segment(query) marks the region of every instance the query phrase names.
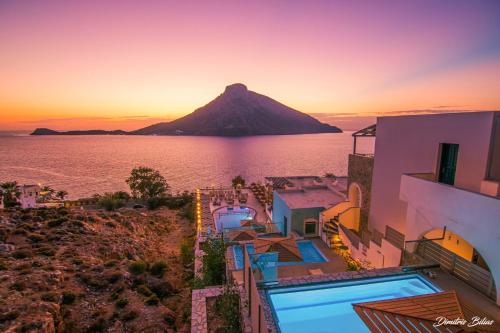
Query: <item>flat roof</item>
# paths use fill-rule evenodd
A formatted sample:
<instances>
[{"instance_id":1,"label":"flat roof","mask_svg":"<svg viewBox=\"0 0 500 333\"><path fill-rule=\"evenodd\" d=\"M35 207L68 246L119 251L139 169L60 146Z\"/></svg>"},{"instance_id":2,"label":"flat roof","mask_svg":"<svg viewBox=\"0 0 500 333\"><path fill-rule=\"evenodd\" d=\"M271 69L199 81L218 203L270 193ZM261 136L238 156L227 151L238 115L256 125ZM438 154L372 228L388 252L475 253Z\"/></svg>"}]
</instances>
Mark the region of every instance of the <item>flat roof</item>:
<instances>
[{"instance_id":1,"label":"flat roof","mask_svg":"<svg viewBox=\"0 0 500 333\"><path fill-rule=\"evenodd\" d=\"M277 195L283 200L290 209L309 208L328 208L346 200L346 198L327 187L306 187L301 189L285 190L276 190Z\"/></svg>"}]
</instances>

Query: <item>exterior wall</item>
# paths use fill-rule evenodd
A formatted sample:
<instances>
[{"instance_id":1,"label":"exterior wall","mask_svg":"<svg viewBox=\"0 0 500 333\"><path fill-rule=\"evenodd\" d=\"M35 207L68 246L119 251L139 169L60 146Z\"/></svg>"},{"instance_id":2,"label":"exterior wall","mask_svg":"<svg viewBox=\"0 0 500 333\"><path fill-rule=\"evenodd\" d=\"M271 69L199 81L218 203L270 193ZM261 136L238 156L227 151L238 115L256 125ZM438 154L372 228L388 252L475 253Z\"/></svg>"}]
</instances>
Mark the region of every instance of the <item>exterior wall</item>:
<instances>
[{"instance_id":1,"label":"exterior wall","mask_svg":"<svg viewBox=\"0 0 500 333\"><path fill-rule=\"evenodd\" d=\"M440 240L435 240L434 242L458 255L467 260L471 261L473 256L473 252L474 248L463 238L456 234L448 230L447 229L444 239ZM437 238L441 238L443 234L443 230L437 229L426 233L424 237L433 239Z\"/></svg>"},{"instance_id":2,"label":"exterior wall","mask_svg":"<svg viewBox=\"0 0 500 333\"><path fill-rule=\"evenodd\" d=\"M386 224L406 235L406 239L414 239L415 235L411 234L408 229L410 222L406 223L406 204L399 200L401 175L405 173L435 173L437 168L439 149L440 143L452 143L459 144L459 151L455 183L456 187L479 192L482 180L486 177L492 126L495 113L491 112L469 113L377 118L377 133L373 171L371 203L369 218L369 227L384 233Z\"/></svg>"},{"instance_id":3,"label":"exterior wall","mask_svg":"<svg viewBox=\"0 0 500 333\"><path fill-rule=\"evenodd\" d=\"M276 191L273 192L273 206L272 219L274 223L282 227L286 216L287 222L287 233L285 236L289 235L292 228L292 212L285 202L284 202ZM280 231L283 232L283 230Z\"/></svg>"},{"instance_id":4,"label":"exterior wall","mask_svg":"<svg viewBox=\"0 0 500 333\"><path fill-rule=\"evenodd\" d=\"M403 175L401 179L401 199L407 203L407 217L406 236L410 239L418 239L433 229L442 229L446 226L448 230L465 238L483 257L490 269L496 284L497 302L500 306L500 257L498 253L498 241L500 237L500 198L488 196L408 175Z\"/></svg>"},{"instance_id":5,"label":"exterior wall","mask_svg":"<svg viewBox=\"0 0 500 333\"><path fill-rule=\"evenodd\" d=\"M374 161L373 157L349 154L348 173L348 189L354 181L361 189L361 199L360 222L361 230L368 230L368 220L370 208L373 167Z\"/></svg>"},{"instance_id":6,"label":"exterior wall","mask_svg":"<svg viewBox=\"0 0 500 333\"><path fill-rule=\"evenodd\" d=\"M320 214L324 209L322 206L317 208L312 208L292 209L292 230L298 233L299 235L304 236L305 225L304 224L304 220L308 218L313 218L319 221ZM319 235L319 223L316 228L316 235Z\"/></svg>"},{"instance_id":7,"label":"exterior wall","mask_svg":"<svg viewBox=\"0 0 500 333\"><path fill-rule=\"evenodd\" d=\"M345 201L323 211L322 210L321 217L322 222L326 222L338 215L352 206L352 205L349 201Z\"/></svg>"},{"instance_id":8,"label":"exterior wall","mask_svg":"<svg viewBox=\"0 0 500 333\"><path fill-rule=\"evenodd\" d=\"M360 209L355 207L353 207L340 215L339 218L339 223L340 223L350 229L351 229L355 230L359 232L360 222Z\"/></svg>"},{"instance_id":9,"label":"exterior wall","mask_svg":"<svg viewBox=\"0 0 500 333\"><path fill-rule=\"evenodd\" d=\"M352 258L356 259L370 267L376 268L395 267L400 265L401 251L389 242L384 239L383 238L380 246L372 241L369 242L369 246L366 246L361 243L359 237L357 243L352 243L348 236L344 232L341 227L339 230L339 235L344 245L348 247Z\"/></svg>"}]
</instances>

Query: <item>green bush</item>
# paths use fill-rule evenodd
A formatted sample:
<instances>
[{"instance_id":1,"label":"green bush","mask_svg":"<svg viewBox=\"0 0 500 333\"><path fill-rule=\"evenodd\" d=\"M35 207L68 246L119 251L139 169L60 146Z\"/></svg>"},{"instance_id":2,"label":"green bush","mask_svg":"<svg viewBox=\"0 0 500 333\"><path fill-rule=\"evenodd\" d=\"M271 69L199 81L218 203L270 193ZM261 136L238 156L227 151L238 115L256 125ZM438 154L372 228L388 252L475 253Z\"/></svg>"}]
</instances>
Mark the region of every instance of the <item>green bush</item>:
<instances>
[{"instance_id":1,"label":"green bush","mask_svg":"<svg viewBox=\"0 0 500 333\"><path fill-rule=\"evenodd\" d=\"M11 312L0 313L0 323L2 323L6 321L14 320L19 317L20 313L17 311L9 311Z\"/></svg>"},{"instance_id":2,"label":"green bush","mask_svg":"<svg viewBox=\"0 0 500 333\"><path fill-rule=\"evenodd\" d=\"M190 201L183 207L180 213L180 216L187 219L190 223L194 223L195 221L195 206L192 201Z\"/></svg>"},{"instance_id":3,"label":"green bush","mask_svg":"<svg viewBox=\"0 0 500 333\"><path fill-rule=\"evenodd\" d=\"M194 246L193 241L189 238L184 238L181 243L180 246L181 260L184 266L189 266L193 264L194 260Z\"/></svg>"},{"instance_id":4,"label":"green bush","mask_svg":"<svg viewBox=\"0 0 500 333\"><path fill-rule=\"evenodd\" d=\"M30 251L26 250L17 250L12 253L12 257L16 259L23 259L28 258L32 256L32 253Z\"/></svg>"},{"instance_id":5,"label":"green bush","mask_svg":"<svg viewBox=\"0 0 500 333\"><path fill-rule=\"evenodd\" d=\"M121 280L123 276L121 272L117 271L111 271L106 274L106 278L109 283L115 283Z\"/></svg>"},{"instance_id":6,"label":"green bush","mask_svg":"<svg viewBox=\"0 0 500 333\"><path fill-rule=\"evenodd\" d=\"M41 300L47 302L56 302L58 295L56 293L50 292L46 292L48 293L43 293L41 296Z\"/></svg>"},{"instance_id":7,"label":"green bush","mask_svg":"<svg viewBox=\"0 0 500 333\"><path fill-rule=\"evenodd\" d=\"M46 257L51 257L55 255L56 251L51 247L47 245L45 246L43 246L36 250L38 251L36 251L39 255L48 256Z\"/></svg>"},{"instance_id":8,"label":"green bush","mask_svg":"<svg viewBox=\"0 0 500 333\"><path fill-rule=\"evenodd\" d=\"M240 320L239 301L239 297L238 293L234 290L227 288L222 295L218 296L215 303L215 309L218 315L222 318L223 324L222 328L217 332L225 332L229 333L234 332L241 332Z\"/></svg>"},{"instance_id":9,"label":"green bush","mask_svg":"<svg viewBox=\"0 0 500 333\"><path fill-rule=\"evenodd\" d=\"M123 308L127 306L129 302L127 299L122 298L118 300L117 300L116 304L115 302L116 307L121 308Z\"/></svg>"},{"instance_id":10,"label":"green bush","mask_svg":"<svg viewBox=\"0 0 500 333\"><path fill-rule=\"evenodd\" d=\"M140 261L135 261L129 265L129 271L133 274L137 275L142 274L147 271L148 265L146 262L142 261L138 260Z\"/></svg>"},{"instance_id":11,"label":"green bush","mask_svg":"<svg viewBox=\"0 0 500 333\"><path fill-rule=\"evenodd\" d=\"M86 333L90 333L103 332L106 330L107 326L107 321L105 318L101 317L98 318L98 319L87 328Z\"/></svg>"},{"instance_id":12,"label":"green bush","mask_svg":"<svg viewBox=\"0 0 500 333\"><path fill-rule=\"evenodd\" d=\"M113 259L111 260L110 260L104 263L104 266L108 268L116 266L116 265L118 262L118 261Z\"/></svg>"},{"instance_id":13,"label":"green bush","mask_svg":"<svg viewBox=\"0 0 500 333\"><path fill-rule=\"evenodd\" d=\"M18 281L15 281L10 287L11 290L22 291L26 289L26 285L22 282Z\"/></svg>"},{"instance_id":14,"label":"green bush","mask_svg":"<svg viewBox=\"0 0 500 333\"><path fill-rule=\"evenodd\" d=\"M105 193L104 195L99 198L98 205L108 211L113 211L124 206L126 201L117 197L112 193Z\"/></svg>"},{"instance_id":15,"label":"green bush","mask_svg":"<svg viewBox=\"0 0 500 333\"><path fill-rule=\"evenodd\" d=\"M103 280L101 277L97 277L93 275L90 273L80 273L76 275L82 282L86 284L90 287L97 289L101 289L107 286L107 281Z\"/></svg>"},{"instance_id":16,"label":"green bush","mask_svg":"<svg viewBox=\"0 0 500 333\"><path fill-rule=\"evenodd\" d=\"M136 311L132 310L127 312L122 316L122 320L126 322L126 321L130 321L136 319L139 315L140 314Z\"/></svg>"},{"instance_id":17,"label":"green bush","mask_svg":"<svg viewBox=\"0 0 500 333\"><path fill-rule=\"evenodd\" d=\"M42 241L44 238L43 236L37 233L32 233L28 235L28 237L33 243L37 243Z\"/></svg>"},{"instance_id":18,"label":"green bush","mask_svg":"<svg viewBox=\"0 0 500 333\"><path fill-rule=\"evenodd\" d=\"M166 297L168 297L173 294L175 290L171 284L169 282L165 281L159 281L157 282L153 282L148 285L149 289L159 298L162 299Z\"/></svg>"},{"instance_id":19,"label":"green bush","mask_svg":"<svg viewBox=\"0 0 500 333\"><path fill-rule=\"evenodd\" d=\"M225 270L226 266L225 261L225 247L223 241L218 238L216 239L210 239L205 242L203 249L205 253L202 259L203 264L202 273L202 279L205 286L220 285L224 283L225 277Z\"/></svg>"},{"instance_id":20,"label":"green bush","mask_svg":"<svg viewBox=\"0 0 500 333\"><path fill-rule=\"evenodd\" d=\"M137 292L145 296L151 296L153 294L151 290L145 285L141 284L143 285L139 285L136 290Z\"/></svg>"},{"instance_id":21,"label":"green bush","mask_svg":"<svg viewBox=\"0 0 500 333\"><path fill-rule=\"evenodd\" d=\"M146 299L145 304L149 306L154 306L158 305L160 300L159 299L156 295L152 295Z\"/></svg>"},{"instance_id":22,"label":"green bush","mask_svg":"<svg viewBox=\"0 0 500 333\"><path fill-rule=\"evenodd\" d=\"M76 294L71 291L64 291L62 294L61 303L65 305L70 305L74 303L76 299Z\"/></svg>"},{"instance_id":23,"label":"green bush","mask_svg":"<svg viewBox=\"0 0 500 333\"><path fill-rule=\"evenodd\" d=\"M150 268L150 273L153 275L160 277L162 277L167 269L168 266L166 262L164 261L157 261L153 263Z\"/></svg>"},{"instance_id":24,"label":"green bush","mask_svg":"<svg viewBox=\"0 0 500 333\"><path fill-rule=\"evenodd\" d=\"M68 221L69 220L65 217L61 217L49 221L48 224L48 225L50 228L54 228L60 226L64 223Z\"/></svg>"},{"instance_id":25,"label":"green bush","mask_svg":"<svg viewBox=\"0 0 500 333\"><path fill-rule=\"evenodd\" d=\"M187 207L187 204L193 202L193 196L189 192L185 192L179 195L175 195L161 196L151 197L147 199L147 205L148 209L153 210L162 206L164 206L170 209L178 209L183 207ZM194 217L194 208L191 207L192 213Z\"/></svg>"},{"instance_id":26,"label":"green bush","mask_svg":"<svg viewBox=\"0 0 500 333\"><path fill-rule=\"evenodd\" d=\"M5 270L9 269L8 268L8 266L5 262L1 261L0 262L0 271Z\"/></svg>"},{"instance_id":27,"label":"green bush","mask_svg":"<svg viewBox=\"0 0 500 333\"><path fill-rule=\"evenodd\" d=\"M110 221L109 221L105 223L106 226L112 228L116 228L116 224Z\"/></svg>"}]
</instances>

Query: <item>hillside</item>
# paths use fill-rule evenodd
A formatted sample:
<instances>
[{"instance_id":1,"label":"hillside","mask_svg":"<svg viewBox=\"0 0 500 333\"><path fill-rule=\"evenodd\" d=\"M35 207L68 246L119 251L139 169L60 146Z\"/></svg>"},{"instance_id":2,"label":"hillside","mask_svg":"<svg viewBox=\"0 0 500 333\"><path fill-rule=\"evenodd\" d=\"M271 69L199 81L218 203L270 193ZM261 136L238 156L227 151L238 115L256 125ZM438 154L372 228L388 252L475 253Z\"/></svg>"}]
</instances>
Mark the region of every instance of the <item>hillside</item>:
<instances>
[{"instance_id":1,"label":"hillside","mask_svg":"<svg viewBox=\"0 0 500 333\"><path fill-rule=\"evenodd\" d=\"M160 123L132 132L132 134L147 135L190 135L223 136L272 135L318 133L335 133L342 132L339 128L320 122L316 119L306 114L293 109L266 96L248 90L244 84L234 84L227 87L223 93L203 107L199 108L189 115L168 123Z\"/></svg>"},{"instance_id":2,"label":"hillside","mask_svg":"<svg viewBox=\"0 0 500 333\"><path fill-rule=\"evenodd\" d=\"M138 211L125 208L113 213L94 210L79 210L53 209L0 211L0 332L11 332L189 332L190 290L186 281L192 276L192 268L185 267L180 254L180 243L193 234L192 225L174 211L163 208L155 211Z\"/></svg>"}]
</instances>

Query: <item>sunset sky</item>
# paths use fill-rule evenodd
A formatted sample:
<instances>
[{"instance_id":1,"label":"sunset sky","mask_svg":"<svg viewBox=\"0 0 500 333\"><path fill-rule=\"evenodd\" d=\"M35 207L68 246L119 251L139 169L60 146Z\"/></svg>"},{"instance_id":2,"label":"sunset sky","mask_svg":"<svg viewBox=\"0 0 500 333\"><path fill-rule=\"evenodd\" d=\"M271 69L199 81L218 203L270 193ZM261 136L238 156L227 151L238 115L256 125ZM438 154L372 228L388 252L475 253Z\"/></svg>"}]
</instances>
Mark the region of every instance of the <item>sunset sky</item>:
<instances>
[{"instance_id":1,"label":"sunset sky","mask_svg":"<svg viewBox=\"0 0 500 333\"><path fill-rule=\"evenodd\" d=\"M86 1L0 0L0 131L29 130L39 127L58 129L135 129L160 121L170 120L191 112L220 94L229 83L242 82L251 90L264 94L292 107L344 128L353 129L377 115L460 110L500 110L500 1L467 0L405 1L272 1Z\"/></svg>"}]
</instances>

